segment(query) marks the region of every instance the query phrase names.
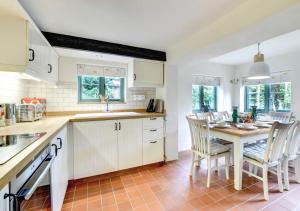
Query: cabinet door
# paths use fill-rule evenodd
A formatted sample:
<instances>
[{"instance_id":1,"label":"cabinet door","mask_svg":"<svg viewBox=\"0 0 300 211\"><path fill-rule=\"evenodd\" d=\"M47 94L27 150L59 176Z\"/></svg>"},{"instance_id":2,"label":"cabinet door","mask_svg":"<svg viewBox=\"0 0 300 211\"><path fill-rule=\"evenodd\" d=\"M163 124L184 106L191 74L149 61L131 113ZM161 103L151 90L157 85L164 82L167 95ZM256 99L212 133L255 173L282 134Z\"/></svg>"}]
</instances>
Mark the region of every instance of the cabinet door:
<instances>
[{"instance_id":1,"label":"cabinet door","mask_svg":"<svg viewBox=\"0 0 300 211\"><path fill-rule=\"evenodd\" d=\"M52 144L56 144L58 147L57 156L56 156L54 161L52 164L50 172L51 172L51 194L52 210L55 211L60 211L62 206L65 195L67 189L68 181L68 176L67 155L67 144L66 127L64 127L58 134L56 138L50 143Z\"/></svg>"},{"instance_id":2,"label":"cabinet door","mask_svg":"<svg viewBox=\"0 0 300 211\"><path fill-rule=\"evenodd\" d=\"M37 77L41 79L47 79L47 73L49 68L48 68L50 53L50 49L48 45L44 39L43 39L41 34L30 24L29 25L29 50L28 54L29 60L28 66L26 72L31 75L35 77Z\"/></svg>"},{"instance_id":3,"label":"cabinet door","mask_svg":"<svg viewBox=\"0 0 300 211\"><path fill-rule=\"evenodd\" d=\"M133 82L135 87L163 87L164 72L163 67L163 62L156 61L140 60L134 60L133 69Z\"/></svg>"},{"instance_id":4,"label":"cabinet door","mask_svg":"<svg viewBox=\"0 0 300 211\"><path fill-rule=\"evenodd\" d=\"M78 122L74 123L73 127L74 135L74 178L76 179L105 173L115 171L118 169L118 150L116 121L94 121L90 122Z\"/></svg>"},{"instance_id":5,"label":"cabinet door","mask_svg":"<svg viewBox=\"0 0 300 211\"><path fill-rule=\"evenodd\" d=\"M0 37L0 44L1 48L0 55L0 71L24 71L24 70L28 63L27 54L28 49L27 22L26 20L18 18L5 15L0 15L0 26L1 30Z\"/></svg>"},{"instance_id":6,"label":"cabinet door","mask_svg":"<svg viewBox=\"0 0 300 211\"><path fill-rule=\"evenodd\" d=\"M4 194L9 193L9 186L7 185L1 190L0 191L0 211L9 211L9 198L4 199Z\"/></svg>"},{"instance_id":7,"label":"cabinet door","mask_svg":"<svg viewBox=\"0 0 300 211\"><path fill-rule=\"evenodd\" d=\"M52 83L56 83L58 80L58 56L54 50L52 49L50 49L50 57L48 65L47 76L47 81L48 81Z\"/></svg>"},{"instance_id":8,"label":"cabinet door","mask_svg":"<svg viewBox=\"0 0 300 211\"><path fill-rule=\"evenodd\" d=\"M118 130L118 141L119 163L119 169L124 169L138 166L142 165L142 139L143 141L142 132L143 131L142 124L142 119L130 119L126 120L121 120L119 121Z\"/></svg>"}]
</instances>

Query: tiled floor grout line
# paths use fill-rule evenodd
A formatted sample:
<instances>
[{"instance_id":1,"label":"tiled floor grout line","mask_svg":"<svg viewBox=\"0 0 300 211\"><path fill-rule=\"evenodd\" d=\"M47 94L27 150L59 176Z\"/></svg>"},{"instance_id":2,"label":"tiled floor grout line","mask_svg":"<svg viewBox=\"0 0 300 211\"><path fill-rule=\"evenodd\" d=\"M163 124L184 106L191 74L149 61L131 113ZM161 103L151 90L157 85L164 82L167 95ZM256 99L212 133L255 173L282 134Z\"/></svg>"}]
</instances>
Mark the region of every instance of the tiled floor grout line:
<instances>
[{"instance_id":1,"label":"tiled floor grout line","mask_svg":"<svg viewBox=\"0 0 300 211\"><path fill-rule=\"evenodd\" d=\"M268 207L272 205L276 202L278 201L289 194L299 189L300 187L296 187L296 188L288 192L287 192L283 195L279 197L270 203L259 209L259 211L261 211Z\"/></svg>"},{"instance_id":2,"label":"tiled floor grout line","mask_svg":"<svg viewBox=\"0 0 300 211\"><path fill-rule=\"evenodd\" d=\"M133 211L133 207L129 196L124 184L122 178L120 177L121 182L124 189L128 198L130 204Z\"/></svg>"}]
</instances>

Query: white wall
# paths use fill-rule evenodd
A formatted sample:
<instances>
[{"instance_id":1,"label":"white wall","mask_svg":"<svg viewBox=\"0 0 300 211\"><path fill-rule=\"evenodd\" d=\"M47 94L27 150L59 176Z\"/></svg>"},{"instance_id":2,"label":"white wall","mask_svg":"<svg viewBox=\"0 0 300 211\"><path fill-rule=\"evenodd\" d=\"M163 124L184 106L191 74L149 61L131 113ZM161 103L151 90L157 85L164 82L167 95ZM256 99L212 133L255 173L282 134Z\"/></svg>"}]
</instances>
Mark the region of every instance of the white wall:
<instances>
[{"instance_id":1,"label":"white wall","mask_svg":"<svg viewBox=\"0 0 300 211\"><path fill-rule=\"evenodd\" d=\"M295 53L291 53L274 57L265 59L265 60L270 66L272 72L275 72L288 70L292 70L291 74L292 90L292 107L291 109L295 114L298 119L300 118L300 52L293 52ZM236 73L236 77L245 77L247 76L250 63L249 64L245 64L241 65L235 67ZM235 103L240 105L242 110L243 106L243 103L244 99L239 96L243 96L242 89L240 89L241 85L240 85L235 88L235 97L234 101Z\"/></svg>"},{"instance_id":2,"label":"white wall","mask_svg":"<svg viewBox=\"0 0 300 211\"><path fill-rule=\"evenodd\" d=\"M187 115L192 113L192 75L199 74L210 76L221 77L221 84L218 90L218 96L217 107L219 111L226 110L231 110L232 102L232 94L233 92L232 87L233 87L230 81L233 77L235 73L234 68L230 66L226 65L215 64L209 63L200 63L188 66L180 67L178 69L178 88L173 90L177 93L178 101L177 100L178 127L178 150L180 151L190 149L190 135L188 126L186 116Z\"/></svg>"}]
</instances>

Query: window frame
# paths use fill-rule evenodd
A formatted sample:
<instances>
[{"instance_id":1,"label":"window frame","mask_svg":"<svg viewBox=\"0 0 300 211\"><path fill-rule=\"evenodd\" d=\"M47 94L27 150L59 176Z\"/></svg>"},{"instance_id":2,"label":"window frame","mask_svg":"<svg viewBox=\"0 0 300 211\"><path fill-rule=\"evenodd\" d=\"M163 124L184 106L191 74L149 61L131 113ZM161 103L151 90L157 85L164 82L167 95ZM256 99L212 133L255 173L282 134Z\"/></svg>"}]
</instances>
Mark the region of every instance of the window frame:
<instances>
[{"instance_id":1,"label":"window frame","mask_svg":"<svg viewBox=\"0 0 300 211\"><path fill-rule=\"evenodd\" d=\"M204 98L204 86L210 86L214 87L214 96L215 96L214 100L215 108L211 109L210 110L210 111L215 112L217 111L217 86L209 85L204 85L192 84L195 85L199 86L199 105L200 103L199 107L200 109L198 110L194 110L193 108L192 112L194 113L198 113L201 112L201 106Z\"/></svg>"},{"instance_id":2,"label":"window frame","mask_svg":"<svg viewBox=\"0 0 300 211\"><path fill-rule=\"evenodd\" d=\"M255 84L258 85L264 85L265 89L264 98L265 104L265 108L263 109L257 109L257 112L260 113L268 113L273 111L272 107L270 103L271 99L271 87L272 83L268 83L270 84ZM246 112L250 112L252 111L250 107L249 109L249 97L248 99L249 94L248 92L249 86L253 86L252 85L244 86L244 111ZM292 110L290 109L288 110L277 110L277 112L289 112ZM282 82L278 83L273 83L276 84L287 83L285 82ZM289 83L291 83L290 81Z\"/></svg>"},{"instance_id":3,"label":"window frame","mask_svg":"<svg viewBox=\"0 0 300 211\"><path fill-rule=\"evenodd\" d=\"M78 103L99 103L100 105L100 98L96 99L82 99L82 75L80 75L76 78L78 78ZM125 102L125 78L121 77L115 77L120 79L120 99L109 99L110 102L123 103ZM106 96L105 92L106 88L105 87L105 77L101 76L86 75L84 76L97 77L99 78L99 95ZM107 77L110 78L112 77Z\"/></svg>"}]
</instances>

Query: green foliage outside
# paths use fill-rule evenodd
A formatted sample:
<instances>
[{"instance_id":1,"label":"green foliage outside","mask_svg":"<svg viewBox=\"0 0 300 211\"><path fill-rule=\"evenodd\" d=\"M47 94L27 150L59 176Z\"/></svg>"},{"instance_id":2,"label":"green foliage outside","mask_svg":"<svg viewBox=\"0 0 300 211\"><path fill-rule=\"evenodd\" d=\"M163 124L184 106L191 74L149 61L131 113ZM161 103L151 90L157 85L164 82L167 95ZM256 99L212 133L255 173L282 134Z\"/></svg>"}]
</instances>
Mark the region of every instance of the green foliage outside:
<instances>
[{"instance_id":1,"label":"green foliage outside","mask_svg":"<svg viewBox=\"0 0 300 211\"><path fill-rule=\"evenodd\" d=\"M202 105L209 106L210 109L215 110L216 110L216 87L214 86L206 86L196 85L192 85L192 107L193 111L199 111L202 109Z\"/></svg>"}]
</instances>

